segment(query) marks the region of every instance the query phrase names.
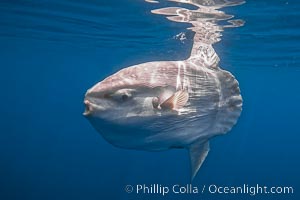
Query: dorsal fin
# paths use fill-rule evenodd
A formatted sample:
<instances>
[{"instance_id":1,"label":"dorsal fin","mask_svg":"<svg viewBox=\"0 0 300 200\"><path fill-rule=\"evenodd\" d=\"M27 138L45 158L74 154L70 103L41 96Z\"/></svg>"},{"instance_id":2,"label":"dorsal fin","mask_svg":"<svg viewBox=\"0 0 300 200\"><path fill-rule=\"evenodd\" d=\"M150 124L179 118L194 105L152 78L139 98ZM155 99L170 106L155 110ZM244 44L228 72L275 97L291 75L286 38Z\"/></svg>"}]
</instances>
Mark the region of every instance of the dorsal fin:
<instances>
[{"instance_id":1,"label":"dorsal fin","mask_svg":"<svg viewBox=\"0 0 300 200\"><path fill-rule=\"evenodd\" d=\"M185 90L180 90L176 92L173 95L163 102L160 106L163 109L171 109L175 110L181 108L187 103L189 96L188 92Z\"/></svg>"},{"instance_id":2,"label":"dorsal fin","mask_svg":"<svg viewBox=\"0 0 300 200\"><path fill-rule=\"evenodd\" d=\"M208 154L210 148L209 145L209 141L205 141L207 142L196 142L189 146L189 150L191 165L192 174L191 175L191 181L195 177L198 171L203 163L205 159Z\"/></svg>"}]
</instances>

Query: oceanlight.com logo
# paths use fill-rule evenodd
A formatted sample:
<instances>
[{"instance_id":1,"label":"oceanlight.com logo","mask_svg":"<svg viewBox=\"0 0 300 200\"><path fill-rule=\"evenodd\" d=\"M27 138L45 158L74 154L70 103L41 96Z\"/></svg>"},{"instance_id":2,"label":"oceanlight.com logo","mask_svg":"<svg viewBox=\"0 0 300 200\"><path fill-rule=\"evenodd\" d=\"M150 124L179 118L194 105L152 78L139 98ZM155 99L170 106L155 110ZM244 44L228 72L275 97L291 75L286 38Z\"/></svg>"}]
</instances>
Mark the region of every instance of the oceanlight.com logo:
<instances>
[{"instance_id":1,"label":"oceanlight.com logo","mask_svg":"<svg viewBox=\"0 0 300 200\"><path fill-rule=\"evenodd\" d=\"M213 185L209 185L208 190L209 193L214 194L248 194L252 196L259 194L292 194L295 192L294 191L293 187L289 186L274 186L270 187L266 186L261 186L258 184L257 184L254 186L249 186L248 184L244 184L241 186L229 186L231 187L225 186L219 186L212 184Z\"/></svg>"},{"instance_id":2,"label":"oceanlight.com logo","mask_svg":"<svg viewBox=\"0 0 300 200\"><path fill-rule=\"evenodd\" d=\"M182 185L178 184L171 185L153 184L138 184L136 185L126 185L124 190L128 193L139 194L158 194L164 196L170 194L170 193L175 194L233 194L231 195L238 194L243 194L252 196L264 194L286 194L286 195L294 193L294 188L291 186L264 186L257 184L252 186L245 184L238 186L222 186L214 184L198 186L195 186L191 184Z\"/></svg>"}]
</instances>

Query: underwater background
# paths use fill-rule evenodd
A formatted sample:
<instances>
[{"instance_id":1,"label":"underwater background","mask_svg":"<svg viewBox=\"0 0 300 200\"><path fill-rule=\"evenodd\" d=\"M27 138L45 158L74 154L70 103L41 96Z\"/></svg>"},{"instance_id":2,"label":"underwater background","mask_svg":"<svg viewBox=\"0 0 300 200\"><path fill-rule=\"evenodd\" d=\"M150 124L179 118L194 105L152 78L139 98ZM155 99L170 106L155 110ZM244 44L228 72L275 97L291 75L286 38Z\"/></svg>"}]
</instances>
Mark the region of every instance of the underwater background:
<instances>
[{"instance_id":1,"label":"underwater background","mask_svg":"<svg viewBox=\"0 0 300 200\"><path fill-rule=\"evenodd\" d=\"M231 72L239 82L244 102L241 116L234 128L224 136L217 137L211 140L211 150L192 185L200 188L204 185L235 186L249 185L274 186L293 186L293 194L212 194L208 192L197 194L146 194L126 193L125 186L138 184L170 186L177 184L184 186L190 183L190 168L188 154L186 150L172 150L160 152L135 151L117 148L109 144L94 129L82 114L84 110L83 100L86 90L99 81L122 68L149 61L187 59L190 53L193 33L187 29L190 24L171 22L162 16L152 14L151 10L165 6L184 6L184 4L163 1L159 4L152 4L139 0L84 1L80 0L42 0L38 1L22 0L0 0L0 77L1 99L0 160L0 199L28 199L32 200L39 199L86 199L90 200L111 199L284 199L300 199L300 131L299 127L300 109L300 1L294 0L255 1L251 0L242 5L223 8L225 12L245 21L245 26L225 30L221 39L214 47L220 58L220 67ZM183 42L174 36L184 32L188 38Z\"/></svg>"}]
</instances>

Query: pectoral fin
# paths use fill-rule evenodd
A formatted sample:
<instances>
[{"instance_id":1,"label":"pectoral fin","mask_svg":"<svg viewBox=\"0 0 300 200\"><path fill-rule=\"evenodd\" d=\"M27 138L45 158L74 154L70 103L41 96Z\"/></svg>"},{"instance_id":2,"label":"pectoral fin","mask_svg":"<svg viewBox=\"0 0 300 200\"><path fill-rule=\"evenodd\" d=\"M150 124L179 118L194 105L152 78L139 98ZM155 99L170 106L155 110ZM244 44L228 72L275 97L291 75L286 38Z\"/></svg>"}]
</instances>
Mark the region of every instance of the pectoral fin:
<instances>
[{"instance_id":1,"label":"pectoral fin","mask_svg":"<svg viewBox=\"0 0 300 200\"><path fill-rule=\"evenodd\" d=\"M191 181L195 177L198 171L205 159L208 154L210 148L209 147L209 141L207 141L203 143L193 143L193 144L189 146L189 150L191 165L192 174L191 177Z\"/></svg>"},{"instance_id":2,"label":"pectoral fin","mask_svg":"<svg viewBox=\"0 0 300 200\"><path fill-rule=\"evenodd\" d=\"M185 90L180 90L176 92L173 95L163 102L160 106L163 109L171 109L175 110L181 108L187 103L189 96L188 92Z\"/></svg>"}]
</instances>

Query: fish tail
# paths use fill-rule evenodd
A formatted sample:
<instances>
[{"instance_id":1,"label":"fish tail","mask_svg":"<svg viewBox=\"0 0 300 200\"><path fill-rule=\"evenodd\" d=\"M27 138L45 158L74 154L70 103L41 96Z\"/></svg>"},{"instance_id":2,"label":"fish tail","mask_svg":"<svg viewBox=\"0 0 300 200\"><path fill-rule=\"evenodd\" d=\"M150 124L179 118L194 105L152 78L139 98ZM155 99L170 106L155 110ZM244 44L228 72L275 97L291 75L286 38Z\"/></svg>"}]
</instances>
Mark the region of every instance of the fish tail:
<instances>
[{"instance_id":1,"label":"fish tail","mask_svg":"<svg viewBox=\"0 0 300 200\"><path fill-rule=\"evenodd\" d=\"M231 73L224 70L220 70L217 74L219 80L220 86L220 94L219 109L215 125L216 133L225 133L231 130L231 129L236 123L241 113L242 109L242 105L243 101L240 92L239 83Z\"/></svg>"}]
</instances>

